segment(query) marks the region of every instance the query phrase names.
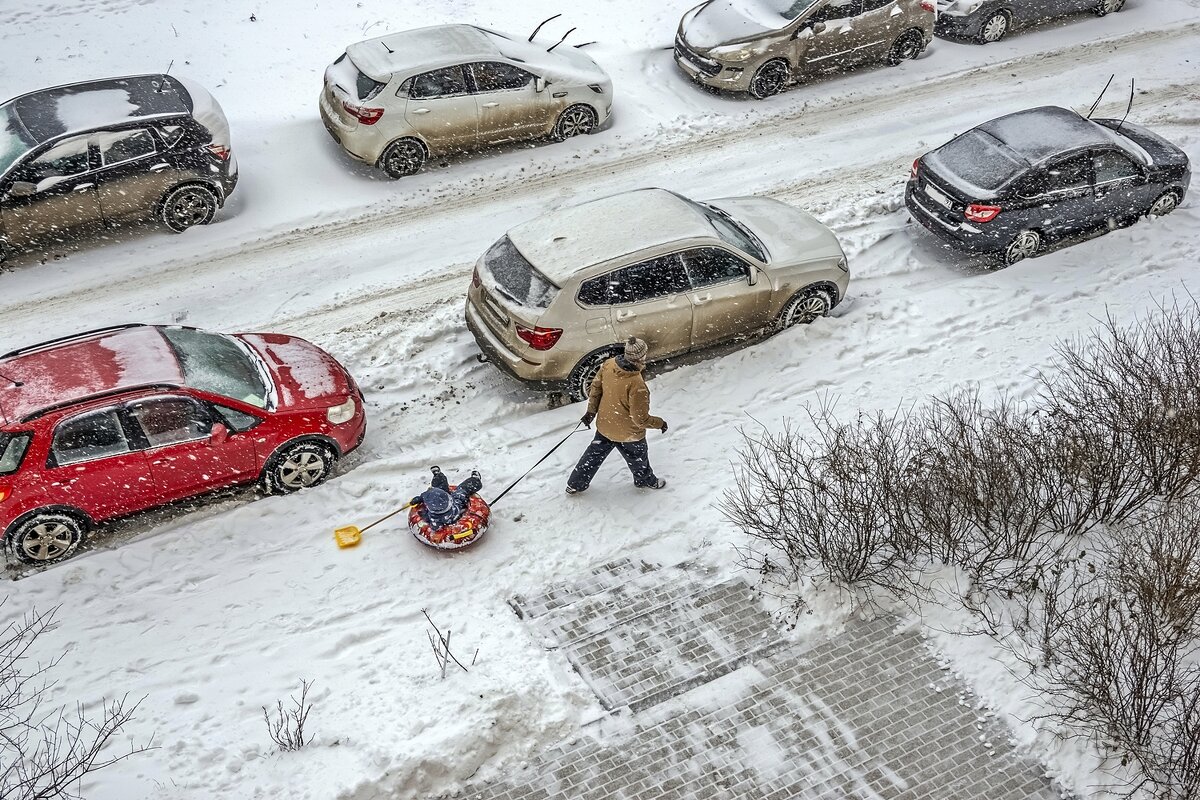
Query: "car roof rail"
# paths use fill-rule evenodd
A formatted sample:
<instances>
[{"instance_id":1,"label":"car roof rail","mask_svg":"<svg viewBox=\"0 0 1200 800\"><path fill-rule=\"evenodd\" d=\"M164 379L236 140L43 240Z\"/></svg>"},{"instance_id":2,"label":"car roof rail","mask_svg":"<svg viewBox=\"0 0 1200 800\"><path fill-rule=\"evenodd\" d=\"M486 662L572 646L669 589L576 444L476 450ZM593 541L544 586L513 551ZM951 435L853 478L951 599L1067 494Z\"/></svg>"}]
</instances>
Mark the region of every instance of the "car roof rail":
<instances>
[{"instance_id":1,"label":"car roof rail","mask_svg":"<svg viewBox=\"0 0 1200 800\"><path fill-rule=\"evenodd\" d=\"M6 360L70 342L84 339L104 333L140 327L149 327L144 323L131 323L119 325L109 326L70 335L49 340L12 351L0 356L0 360Z\"/></svg>"},{"instance_id":2,"label":"car roof rail","mask_svg":"<svg viewBox=\"0 0 1200 800\"><path fill-rule=\"evenodd\" d=\"M149 390L158 390L179 391L187 388L181 384L165 383L146 383L148 384L132 385L84 396L74 398L71 400L50 405L28 414L20 419L20 424L25 424L57 411L74 406L89 403L107 398Z\"/></svg>"}]
</instances>

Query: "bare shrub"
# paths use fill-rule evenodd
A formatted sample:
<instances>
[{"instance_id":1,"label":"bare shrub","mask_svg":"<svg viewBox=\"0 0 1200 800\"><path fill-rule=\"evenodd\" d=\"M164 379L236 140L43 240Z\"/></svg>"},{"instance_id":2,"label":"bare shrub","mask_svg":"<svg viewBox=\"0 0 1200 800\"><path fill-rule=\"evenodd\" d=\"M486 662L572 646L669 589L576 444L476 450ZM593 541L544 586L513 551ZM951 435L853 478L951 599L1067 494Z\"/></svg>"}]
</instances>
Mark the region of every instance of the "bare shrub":
<instances>
[{"instance_id":1,"label":"bare shrub","mask_svg":"<svg viewBox=\"0 0 1200 800\"><path fill-rule=\"evenodd\" d=\"M270 739L284 752L299 750L311 741L311 736L304 730L312 705L306 698L314 682L302 679L300 697L290 696L291 706L286 709L282 700L277 701L274 718L266 706L262 707L264 718Z\"/></svg>"},{"instance_id":2,"label":"bare shrub","mask_svg":"<svg viewBox=\"0 0 1200 800\"><path fill-rule=\"evenodd\" d=\"M427 632L432 652L437 662L442 680L446 677L448 666L452 662L465 672L470 671L453 653L450 648L450 641L453 630L447 629L444 635L440 629L433 621L425 608L421 610L432 630ZM472 667L479 652L477 648L471 662Z\"/></svg>"},{"instance_id":3,"label":"bare shrub","mask_svg":"<svg viewBox=\"0 0 1200 800\"><path fill-rule=\"evenodd\" d=\"M6 800L41 800L51 798L81 798L81 781L87 776L132 756L154 748L149 744L141 745L130 743L129 748L115 751L110 747L114 738L133 718L140 703L130 703L127 697L101 703L98 709L90 710L79 704L73 709L47 707L48 694L53 686L46 675L61 659L61 655L41 665L30 660L39 637L52 628L57 609L44 612L30 612L0 631L0 796Z\"/></svg>"}]
</instances>

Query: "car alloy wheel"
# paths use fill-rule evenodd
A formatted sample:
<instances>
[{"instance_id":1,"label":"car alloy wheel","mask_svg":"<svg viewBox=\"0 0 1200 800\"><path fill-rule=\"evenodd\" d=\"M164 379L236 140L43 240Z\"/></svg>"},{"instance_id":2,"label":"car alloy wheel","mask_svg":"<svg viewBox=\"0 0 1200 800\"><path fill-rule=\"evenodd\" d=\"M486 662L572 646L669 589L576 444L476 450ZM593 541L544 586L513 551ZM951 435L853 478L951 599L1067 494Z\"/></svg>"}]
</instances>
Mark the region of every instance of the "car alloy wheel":
<instances>
[{"instance_id":1,"label":"car alloy wheel","mask_svg":"<svg viewBox=\"0 0 1200 800\"><path fill-rule=\"evenodd\" d=\"M597 119L594 111L585 105L574 105L565 110L560 116L555 126L554 138L559 141L564 141L579 135L584 135L592 132L596 126Z\"/></svg>"},{"instance_id":2,"label":"car alloy wheel","mask_svg":"<svg viewBox=\"0 0 1200 800\"><path fill-rule=\"evenodd\" d=\"M1007 33L1009 29L1010 23L1008 15L1003 12L997 12L986 20L981 30L980 39L985 43L993 43L1002 39Z\"/></svg>"},{"instance_id":3,"label":"car alloy wheel","mask_svg":"<svg viewBox=\"0 0 1200 800\"><path fill-rule=\"evenodd\" d=\"M278 456L274 465L270 471L271 488L285 493L292 492L318 485L327 479L332 472L336 463L336 458L327 446L314 442L303 442L289 447Z\"/></svg>"},{"instance_id":4,"label":"car alloy wheel","mask_svg":"<svg viewBox=\"0 0 1200 800\"><path fill-rule=\"evenodd\" d=\"M1113 13L1119 12L1125 4L1125 0L1099 0L1095 13L1099 16L1104 16Z\"/></svg>"},{"instance_id":5,"label":"car alloy wheel","mask_svg":"<svg viewBox=\"0 0 1200 800\"><path fill-rule=\"evenodd\" d=\"M780 331L800 324L808 324L828 314L834 304L828 292L824 290L809 290L798 293L788 304L781 315L779 323Z\"/></svg>"},{"instance_id":6,"label":"car alloy wheel","mask_svg":"<svg viewBox=\"0 0 1200 800\"><path fill-rule=\"evenodd\" d=\"M1012 265L1036 255L1041 248L1042 240L1041 235L1035 231L1024 231L1015 236L1005 252L1005 261L1007 265Z\"/></svg>"},{"instance_id":7,"label":"car alloy wheel","mask_svg":"<svg viewBox=\"0 0 1200 800\"><path fill-rule=\"evenodd\" d=\"M924 40L921 32L910 30L895 41L889 55L888 63L893 66L898 65L905 60L912 60L918 58L923 50Z\"/></svg>"},{"instance_id":8,"label":"car alloy wheel","mask_svg":"<svg viewBox=\"0 0 1200 800\"><path fill-rule=\"evenodd\" d=\"M757 99L764 99L779 93L786 87L790 78L790 68L786 62L777 59L768 62L759 67L751 81L749 89L751 95Z\"/></svg>"},{"instance_id":9,"label":"car alloy wheel","mask_svg":"<svg viewBox=\"0 0 1200 800\"><path fill-rule=\"evenodd\" d=\"M12 547L15 554L21 561L31 564L49 564L66 558L76 550L84 536L84 527L76 518L63 514L55 514L45 513L36 515L20 525L12 535Z\"/></svg>"},{"instance_id":10,"label":"car alloy wheel","mask_svg":"<svg viewBox=\"0 0 1200 800\"><path fill-rule=\"evenodd\" d=\"M426 152L421 143L413 139L403 139L392 143L387 147L380 159L379 165L382 170L391 177L396 179L416 174L424 165L426 158Z\"/></svg>"},{"instance_id":11,"label":"car alloy wheel","mask_svg":"<svg viewBox=\"0 0 1200 800\"><path fill-rule=\"evenodd\" d=\"M1148 216L1152 218L1164 216L1169 214L1177 208L1179 201L1177 194L1172 191L1168 191L1159 196L1147 212Z\"/></svg>"},{"instance_id":12,"label":"car alloy wheel","mask_svg":"<svg viewBox=\"0 0 1200 800\"><path fill-rule=\"evenodd\" d=\"M189 228L210 223L219 207L218 198L210 188L192 184L175 188L168 195L164 201L161 214L164 224L174 232L181 233Z\"/></svg>"}]
</instances>

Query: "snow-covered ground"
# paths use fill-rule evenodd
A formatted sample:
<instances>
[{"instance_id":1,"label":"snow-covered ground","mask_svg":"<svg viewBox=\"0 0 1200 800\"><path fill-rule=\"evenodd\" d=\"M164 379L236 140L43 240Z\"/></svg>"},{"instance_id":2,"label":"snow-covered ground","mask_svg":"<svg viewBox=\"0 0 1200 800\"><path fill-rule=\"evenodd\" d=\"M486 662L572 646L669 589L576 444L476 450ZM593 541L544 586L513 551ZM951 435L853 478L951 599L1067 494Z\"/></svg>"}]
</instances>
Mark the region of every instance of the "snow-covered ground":
<instances>
[{"instance_id":1,"label":"snow-covered ground","mask_svg":"<svg viewBox=\"0 0 1200 800\"><path fill-rule=\"evenodd\" d=\"M1167 135L1200 160L1200 4L1195 0L1133 0L1118 16L1074 19L983 48L938 41L918 62L815 81L762 104L700 92L678 74L667 51L684 8L617 0L568 11L542 34L552 42L570 26L615 79L616 113L611 128L570 143L487 152L393 183L341 156L315 116L321 73L347 43L394 29L456 20L523 32L562 7L545 1L407 0L203 7L177 0L80 0L55 4L8 0L0 10L0 98L70 79L167 69L210 87L230 117L243 180L217 224L177 237L151 229L71 248L56 259L23 258L0 276L0 349L109 322L178 321L224 330L274 329L306 336L337 354L361 380L371 407L368 442L337 480L295 497L223 500L187 514L136 521L72 561L8 584L0 623L27 608L62 605L62 625L42 645L71 647L57 671L62 702L122 693L147 697L131 735L154 735L162 748L101 773L88 798L419 798L518 760L569 733L599 711L586 687L544 655L508 608L505 599L634 550L701 559L731 570L736 537L716 510L743 423L775 425L824 393L839 395L842 410L889 408L970 381L1020 395L1058 338L1087 330L1106 309L1128 319L1168 292L1197 291L1200 208L1191 198L1174 214L997 272L985 271L928 238L907 219L900 194L912 158L988 117L1042 103L1087 108L1110 74L1139 80L1133 119ZM650 433L651 461L671 485L660 495L633 491L619 462L609 463L586 496L563 496L565 472L586 442L580 435L503 500L489 540L452 558L422 549L396 526L371 530L357 550L337 551L331 529L369 520L406 501L436 462L452 473L478 465L492 495L574 427L580 407L547 410L545 401L477 362L460 311L470 263L506 228L545 209L643 185L661 185L699 197L766 193L805 208L836 229L851 259L850 298L827 320L721 355L692 359L652 381L655 412L671 421L670 434ZM268 748L259 707L293 692L301 678L317 680L316 747L281 757ZM427 647L423 607L480 657L469 677L440 680ZM978 649L946 646L958 669L1015 721L1021 712ZM1096 793L1086 755L1043 752L1051 768L1082 793ZM1120 116L1124 100L1113 90L1100 113Z\"/></svg>"}]
</instances>

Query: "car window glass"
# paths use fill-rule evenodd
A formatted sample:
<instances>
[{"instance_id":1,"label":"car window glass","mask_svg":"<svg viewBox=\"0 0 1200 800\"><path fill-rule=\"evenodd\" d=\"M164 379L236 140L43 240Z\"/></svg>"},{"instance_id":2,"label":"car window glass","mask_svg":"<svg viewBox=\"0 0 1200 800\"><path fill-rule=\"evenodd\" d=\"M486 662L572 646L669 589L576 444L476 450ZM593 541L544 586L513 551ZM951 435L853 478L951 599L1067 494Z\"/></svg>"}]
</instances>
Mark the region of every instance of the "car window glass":
<instances>
[{"instance_id":1,"label":"car window glass","mask_svg":"<svg viewBox=\"0 0 1200 800\"><path fill-rule=\"evenodd\" d=\"M810 18L810 22L826 22L849 18L858 15L861 9L861 2L857 0L831 0L826 5L814 12Z\"/></svg>"},{"instance_id":2,"label":"car window glass","mask_svg":"<svg viewBox=\"0 0 1200 800\"><path fill-rule=\"evenodd\" d=\"M1095 183L1100 184L1140 177L1141 172L1133 162L1123 154L1112 151L1103 151L1095 155L1093 162L1095 173Z\"/></svg>"},{"instance_id":3,"label":"car window glass","mask_svg":"<svg viewBox=\"0 0 1200 800\"><path fill-rule=\"evenodd\" d=\"M86 414L66 421L59 425L54 436L52 447L55 462L60 466L123 454L131 450L130 446L115 409L108 409L103 411Z\"/></svg>"},{"instance_id":4,"label":"car window glass","mask_svg":"<svg viewBox=\"0 0 1200 800\"><path fill-rule=\"evenodd\" d=\"M89 168L89 159L88 144L90 136L82 136L69 139L59 143L23 167L19 174L19 179L37 184L39 190L45 189L66 178L86 172Z\"/></svg>"},{"instance_id":5,"label":"car window glass","mask_svg":"<svg viewBox=\"0 0 1200 800\"><path fill-rule=\"evenodd\" d=\"M687 277L679 258L675 254L654 259L621 269L609 274L609 296L612 304L634 303L684 292L690 288Z\"/></svg>"},{"instance_id":6,"label":"car window glass","mask_svg":"<svg viewBox=\"0 0 1200 800\"><path fill-rule=\"evenodd\" d=\"M213 405L216 411L227 428L235 432L245 432L255 427L261 420L257 417L223 405Z\"/></svg>"},{"instance_id":7,"label":"car window glass","mask_svg":"<svg viewBox=\"0 0 1200 800\"><path fill-rule=\"evenodd\" d=\"M409 97L416 99L427 99L465 94L467 90L463 68L459 65L447 68L436 70L415 76L409 89Z\"/></svg>"},{"instance_id":8,"label":"car window glass","mask_svg":"<svg viewBox=\"0 0 1200 800\"><path fill-rule=\"evenodd\" d=\"M32 437L30 433L0 433L0 476L14 474L20 466Z\"/></svg>"},{"instance_id":9,"label":"car window glass","mask_svg":"<svg viewBox=\"0 0 1200 800\"><path fill-rule=\"evenodd\" d=\"M608 274L587 280L582 284L578 293L578 298L581 303L592 306L605 305L609 304L608 288L610 280Z\"/></svg>"},{"instance_id":10,"label":"car window glass","mask_svg":"<svg viewBox=\"0 0 1200 800\"><path fill-rule=\"evenodd\" d=\"M183 126L173 125L159 127L158 129L167 147L172 147L178 143L185 133Z\"/></svg>"},{"instance_id":11,"label":"car window glass","mask_svg":"<svg viewBox=\"0 0 1200 800\"><path fill-rule=\"evenodd\" d=\"M133 130L131 131L105 132L98 134L98 143L102 159L101 163L105 166L117 164L139 158L155 152L155 141L148 130Z\"/></svg>"},{"instance_id":12,"label":"car window glass","mask_svg":"<svg viewBox=\"0 0 1200 800\"><path fill-rule=\"evenodd\" d=\"M1077 189L1089 186L1091 175L1091 166L1090 159L1085 156L1077 156L1053 164L1047 170L1047 182L1048 190L1053 192Z\"/></svg>"},{"instance_id":13,"label":"car window glass","mask_svg":"<svg viewBox=\"0 0 1200 800\"><path fill-rule=\"evenodd\" d=\"M208 435L211 425L207 415L198 403L188 398L160 398L134 403L129 406L130 413L141 428L150 447L158 447L200 439Z\"/></svg>"},{"instance_id":14,"label":"car window glass","mask_svg":"<svg viewBox=\"0 0 1200 800\"><path fill-rule=\"evenodd\" d=\"M693 289L736 280L746 280L749 274L748 264L733 254L719 248L702 248L689 251L684 254L684 261Z\"/></svg>"},{"instance_id":15,"label":"car window glass","mask_svg":"<svg viewBox=\"0 0 1200 800\"><path fill-rule=\"evenodd\" d=\"M519 89L528 86L533 80L533 75L517 67L500 62L483 62L471 64L470 66L476 89L480 93Z\"/></svg>"}]
</instances>

